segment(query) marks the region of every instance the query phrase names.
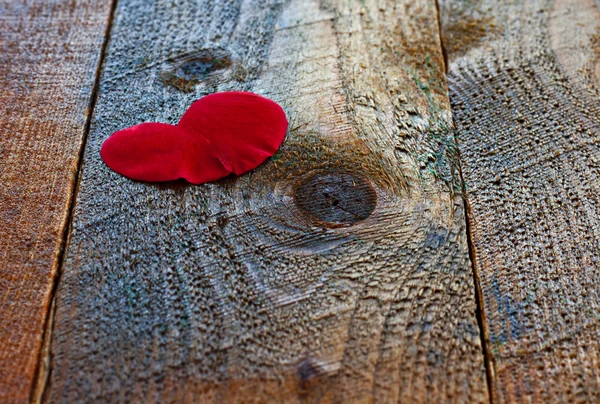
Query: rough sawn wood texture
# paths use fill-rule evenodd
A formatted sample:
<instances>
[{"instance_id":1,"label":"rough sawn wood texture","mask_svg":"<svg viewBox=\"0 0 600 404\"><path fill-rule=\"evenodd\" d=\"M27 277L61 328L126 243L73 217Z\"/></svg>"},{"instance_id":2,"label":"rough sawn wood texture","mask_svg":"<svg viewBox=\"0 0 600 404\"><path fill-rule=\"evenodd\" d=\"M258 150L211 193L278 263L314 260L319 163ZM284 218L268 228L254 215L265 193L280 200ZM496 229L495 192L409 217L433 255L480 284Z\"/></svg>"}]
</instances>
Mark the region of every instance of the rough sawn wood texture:
<instances>
[{"instance_id":1,"label":"rough sawn wood texture","mask_svg":"<svg viewBox=\"0 0 600 404\"><path fill-rule=\"evenodd\" d=\"M65 266L58 293L52 348L53 368L45 397L52 402L372 402L486 402L488 395L476 310L472 270L468 255L463 204L459 187L435 3L431 1L271 0L173 1L119 0L92 127ZM176 122L191 102L206 93L233 89L255 91L282 104L291 122L288 137L278 155L250 174L198 187L182 183L155 185L130 181L105 168L98 155L101 142L114 131L144 121Z\"/></svg>"},{"instance_id":2,"label":"rough sawn wood texture","mask_svg":"<svg viewBox=\"0 0 600 404\"><path fill-rule=\"evenodd\" d=\"M600 402L600 252L600 91L600 2L588 0L525 1L464 1L442 0L441 5L444 43L450 60L448 79L469 209L470 228L475 256L476 272L480 280L484 313L485 336L491 361L492 391L495 402Z\"/></svg>"},{"instance_id":3,"label":"rough sawn wood texture","mask_svg":"<svg viewBox=\"0 0 600 404\"><path fill-rule=\"evenodd\" d=\"M30 396L40 355L40 349L66 225L95 76L110 13L110 1L60 0L1 0L0 5L0 260L0 403L27 402Z\"/></svg>"}]
</instances>

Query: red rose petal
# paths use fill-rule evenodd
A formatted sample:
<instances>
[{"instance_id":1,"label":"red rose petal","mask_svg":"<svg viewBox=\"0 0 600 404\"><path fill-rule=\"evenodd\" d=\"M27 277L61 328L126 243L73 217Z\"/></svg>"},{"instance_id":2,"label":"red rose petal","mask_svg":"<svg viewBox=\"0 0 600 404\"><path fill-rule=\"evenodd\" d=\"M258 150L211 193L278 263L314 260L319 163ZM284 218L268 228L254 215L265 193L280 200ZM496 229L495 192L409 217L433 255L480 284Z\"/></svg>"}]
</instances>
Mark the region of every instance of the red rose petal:
<instances>
[{"instance_id":1,"label":"red rose petal","mask_svg":"<svg viewBox=\"0 0 600 404\"><path fill-rule=\"evenodd\" d=\"M225 92L208 95L193 103L180 120L178 126L188 131L200 134L209 139L213 153L227 169L239 175L255 168L275 153L284 140L288 124L284 111L278 104L271 100L250 92Z\"/></svg>"},{"instance_id":2,"label":"red rose petal","mask_svg":"<svg viewBox=\"0 0 600 404\"><path fill-rule=\"evenodd\" d=\"M197 184L212 181L227 176L230 172L211 154L208 141L195 133L192 139L188 133L176 126L160 123L143 123L114 133L103 143L100 153L102 160L114 171L132 179L153 182L169 181L184 178L190 182Z\"/></svg>"},{"instance_id":3,"label":"red rose petal","mask_svg":"<svg viewBox=\"0 0 600 404\"><path fill-rule=\"evenodd\" d=\"M252 93L244 92L226 92L209 95L195 102L186 112L177 126L160 123L144 123L114 133L103 143L100 153L103 160L111 169L131 179L155 182L169 181L184 178L190 182L196 184L213 181L233 173L240 175L256 167L275 153L284 139L288 123L284 112L280 106L273 101Z\"/></svg>"}]
</instances>

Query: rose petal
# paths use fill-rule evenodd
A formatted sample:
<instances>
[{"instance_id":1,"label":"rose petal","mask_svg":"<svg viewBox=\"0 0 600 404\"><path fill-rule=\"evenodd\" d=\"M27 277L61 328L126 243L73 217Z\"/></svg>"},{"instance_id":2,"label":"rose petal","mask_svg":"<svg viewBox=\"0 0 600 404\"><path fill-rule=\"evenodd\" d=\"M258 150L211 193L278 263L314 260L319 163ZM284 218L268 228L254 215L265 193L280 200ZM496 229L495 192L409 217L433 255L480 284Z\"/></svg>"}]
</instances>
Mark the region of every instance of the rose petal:
<instances>
[{"instance_id":1,"label":"rose petal","mask_svg":"<svg viewBox=\"0 0 600 404\"><path fill-rule=\"evenodd\" d=\"M169 181L184 178L190 182L196 184L212 181L226 176L230 173L211 152L209 142L198 133L191 134L176 126L160 123L143 123L114 133L103 143L100 153L101 157L108 167L120 174L132 179L153 182Z\"/></svg>"},{"instance_id":2,"label":"rose petal","mask_svg":"<svg viewBox=\"0 0 600 404\"><path fill-rule=\"evenodd\" d=\"M284 111L278 104L271 100L250 92L225 92L208 95L193 103L180 120L178 126L186 131L196 133L210 140L212 153L220 160L224 167L238 175L242 174L258 166L277 151L284 139L288 125Z\"/></svg>"}]
</instances>

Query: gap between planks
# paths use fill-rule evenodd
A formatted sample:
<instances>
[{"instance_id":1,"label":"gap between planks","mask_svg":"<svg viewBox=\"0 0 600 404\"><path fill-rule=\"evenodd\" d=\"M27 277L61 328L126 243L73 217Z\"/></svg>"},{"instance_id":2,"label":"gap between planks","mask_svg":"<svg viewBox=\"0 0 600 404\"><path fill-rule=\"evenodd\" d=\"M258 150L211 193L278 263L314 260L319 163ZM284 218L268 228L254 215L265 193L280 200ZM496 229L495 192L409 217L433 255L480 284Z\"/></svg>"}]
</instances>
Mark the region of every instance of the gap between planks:
<instances>
[{"instance_id":1,"label":"gap between planks","mask_svg":"<svg viewBox=\"0 0 600 404\"><path fill-rule=\"evenodd\" d=\"M62 238L62 243L58 259L57 272L52 287L50 298L51 303L47 312L41 347L36 370L36 377L30 395L30 402L36 404L43 402L52 369L51 346L52 334L56 304L56 294L64 265L65 253L68 246L72 226L74 210L79 189L84 156L94 111L96 105L102 70L111 33L116 9L118 4L118 0L112 0L108 21L95 74L94 83L90 97L82 141L78 152L77 165L73 182L75 185L72 189L66 221Z\"/></svg>"},{"instance_id":2,"label":"gap between planks","mask_svg":"<svg viewBox=\"0 0 600 404\"><path fill-rule=\"evenodd\" d=\"M470 222L470 211L461 162L459 145L457 136L454 136L458 159L458 167L462 196L464 205L466 230L468 249L473 277L475 298L477 307L476 316L479 329L486 374L486 379L490 403L495 403L495 394L493 382L493 367L491 362L492 356L487 343L486 322L483 294L480 282L479 275L477 271L475 250L472 238ZM447 81L448 69L448 56L444 40L442 29L442 18L440 10L439 0L435 0L435 4L437 16L439 41L444 61L444 76ZM453 108L450 108L451 113ZM455 130L453 126L452 130Z\"/></svg>"}]
</instances>

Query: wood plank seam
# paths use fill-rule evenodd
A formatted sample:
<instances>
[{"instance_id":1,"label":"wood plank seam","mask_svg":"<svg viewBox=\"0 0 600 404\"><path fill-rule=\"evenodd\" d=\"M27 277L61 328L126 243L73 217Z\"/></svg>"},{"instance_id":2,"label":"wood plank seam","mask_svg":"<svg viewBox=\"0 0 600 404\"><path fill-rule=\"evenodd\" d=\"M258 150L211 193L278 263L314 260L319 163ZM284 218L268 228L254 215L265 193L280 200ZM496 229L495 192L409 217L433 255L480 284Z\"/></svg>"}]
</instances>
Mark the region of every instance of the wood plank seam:
<instances>
[{"instance_id":1,"label":"wood plank seam","mask_svg":"<svg viewBox=\"0 0 600 404\"><path fill-rule=\"evenodd\" d=\"M444 75L447 76L448 70L448 57L446 48L444 42L442 27L442 16L441 16L439 0L434 0L437 17L438 29L438 33L440 40L440 46L443 59L444 63ZM459 169L460 167L460 161L459 163ZM462 175L461 177L461 183L462 181Z\"/></svg>"},{"instance_id":2,"label":"wood plank seam","mask_svg":"<svg viewBox=\"0 0 600 404\"><path fill-rule=\"evenodd\" d=\"M95 1L85 0L52 0L3 1L0 7L0 60L1 95L0 148L0 215L3 225L0 232L0 402L29 403L36 378L52 291L60 264L59 259L73 191L78 162L102 45L104 41L112 0Z\"/></svg>"},{"instance_id":3,"label":"wood plank seam","mask_svg":"<svg viewBox=\"0 0 600 404\"><path fill-rule=\"evenodd\" d=\"M464 207L465 217L465 225L467 240L468 250L473 276L475 298L477 307L476 316L479 329L484 359L485 371L490 403L495 403L494 397L495 397L493 381L493 367L491 363L492 357L488 343L487 345L486 322L483 295L476 263L476 256L472 239L470 223L470 212L465 184L463 176L458 139L455 133L454 140L458 155L458 171ZM447 81L448 67L448 56L442 29L442 16L441 14L439 0L435 0L435 4L437 15L438 28L440 45L444 62L444 72L445 78ZM456 131L453 121L452 131Z\"/></svg>"},{"instance_id":4,"label":"wood plank seam","mask_svg":"<svg viewBox=\"0 0 600 404\"><path fill-rule=\"evenodd\" d=\"M491 362L493 358L491 354L489 345L487 341L486 325L487 321L485 313L483 294L477 269L476 256L472 236L470 222L470 209L461 166L459 161L459 171L463 192L463 198L465 213L466 231L469 255L472 268L474 283L474 290L477 307L476 316L479 328L482 347L484 358L484 362L489 395L489 403L495 403L495 394L493 380L493 366ZM456 142L458 148L458 139L455 137Z\"/></svg>"},{"instance_id":5,"label":"wood plank seam","mask_svg":"<svg viewBox=\"0 0 600 404\"><path fill-rule=\"evenodd\" d=\"M94 111L98 95L99 84L106 53L118 0L112 0L109 16L95 74L94 84L91 92L84 131L77 159L77 168L75 172L73 182L75 185L72 189L69 205L68 214L65 222L61 249L57 260L58 264L57 271L53 284L50 297L51 303L48 310L44 327L44 333L42 337L42 348L40 349L38 362L36 372L36 379L32 385L30 396L31 403L39 403L43 401L45 391L46 391L52 368L50 344L52 337L52 332L56 297L56 293L61 276L66 251L72 226L73 214L79 188L82 169L86 147Z\"/></svg>"}]
</instances>

